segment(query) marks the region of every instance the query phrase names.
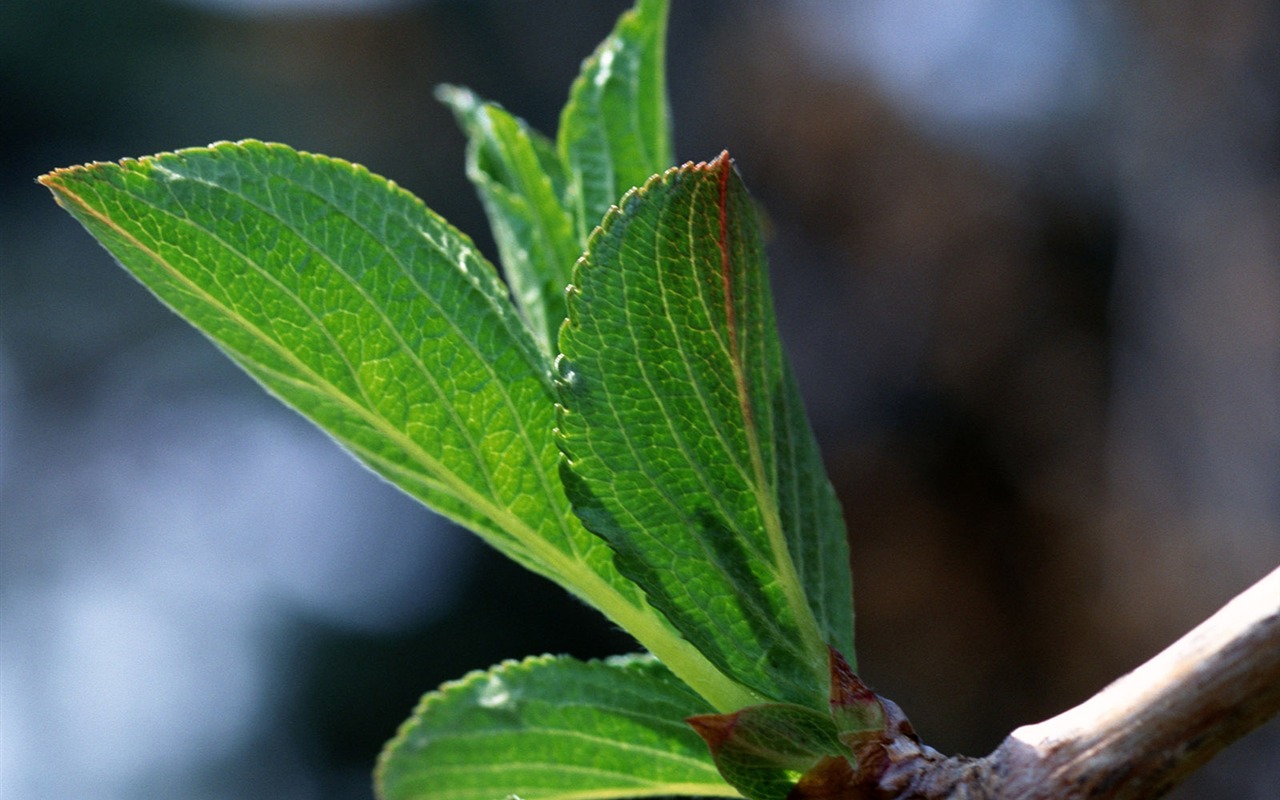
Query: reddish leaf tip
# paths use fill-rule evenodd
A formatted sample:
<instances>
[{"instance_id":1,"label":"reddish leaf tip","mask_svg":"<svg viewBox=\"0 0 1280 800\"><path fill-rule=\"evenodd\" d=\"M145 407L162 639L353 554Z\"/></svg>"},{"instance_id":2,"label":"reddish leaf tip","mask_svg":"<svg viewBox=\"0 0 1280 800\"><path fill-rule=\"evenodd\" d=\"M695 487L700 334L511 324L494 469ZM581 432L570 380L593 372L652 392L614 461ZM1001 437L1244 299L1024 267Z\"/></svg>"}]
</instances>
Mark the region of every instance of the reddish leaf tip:
<instances>
[{"instance_id":1,"label":"reddish leaf tip","mask_svg":"<svg viewBox=\"0 0 1280 800\"><path fill-rule=\"evenodd\" d=\"M713 754L730 739L737 724L739 715L735 714L709 714L692 716L684 719L706 743Z\"/></svg>"},{"instance_id":2,"label":"reddish leaf tip","mask_svg":"<svg viewBox=\"0 0 1280 800\"><path fill-rule=\"evenodd\" d=\"M841 653L833 648L828 647L829 654L830 692L830 703L833 711L856 706L879 705L879 700L874 691L857 676Z\"/></svg>"}]
</instances>

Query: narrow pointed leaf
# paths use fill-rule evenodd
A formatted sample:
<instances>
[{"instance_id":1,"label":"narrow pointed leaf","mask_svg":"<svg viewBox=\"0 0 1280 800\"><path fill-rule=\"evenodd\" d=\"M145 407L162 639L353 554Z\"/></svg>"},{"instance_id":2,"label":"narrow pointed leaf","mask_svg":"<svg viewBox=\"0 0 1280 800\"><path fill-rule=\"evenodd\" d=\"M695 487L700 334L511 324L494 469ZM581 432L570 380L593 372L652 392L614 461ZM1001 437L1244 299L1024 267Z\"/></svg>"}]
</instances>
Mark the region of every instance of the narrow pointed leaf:
<instances>
[{"instance_id":1,"label":"narrow pointed leaf","mask_svg":"<svg viewBox=\"0 0 1280 800\"><path fill-rule=\"evenodd\" d=\"M705 711L708 705L657 662L648 658L627 657L586 663L563 657L544 656L475 673L428 695L382 755L376 775L379 796L387 800L498 800L513 793L524 800L578 800L676 795L733 797L737 793L722 780L704 744L682 718Z\"/></svg>"},{"instance_id":2,"label":"narrow pointed leaf","mask_svg":"<svg viewBox=\"0 0 1280 800\"><path fill-rule=\"evenodd\" d=\"M617 572L606 546L582 528L570 510L557 474L560 457L552 436L554 407L548 361L514 310L496 273L469 241L405 190L350 163L254 141L192 149L149 158L59 170L40 179L128 270L169 306L193 323L266 388L310 418L374 470L425 504L471 528L516 561L560 583L620 624L718 707L732 707L750 696L710 665L647 604L640 590Z\"/></svg>"},{"instance_id":3,"label":"narrow pointed leaf","mask_svg":"<svg viewBox=\"0 0 1280 800\"><path fill-rule=\"evenodd\" d=\"M586 61L571 88L568 103L562 112L556 142L569 179L568 202L573 212L580 241L584 241L609 208L627 191L673 164L665 71L665 44L668 13L668 0L641 0L620 18L613 32Z\"/></svg>"},{"instance_id":4,"label":"narrow pointed leaf","mask_svg":"<svg viewBox=\"0 0 1280 800\"><path fill-rule=\"evenodd\" d=\"M274 145L249 142L193 149L143 159L59 170L42 179L60 201L147 287L206 334L266 387L313 419L376 470L417 498L474 528L526 563L539 561L509 531L517 501L547 495L543 400L546 395L543 360L509 303L495 273L466 238L402 190L356 166Z\"/></svg>"},{"instance_id":5,"label":"narrow pointed leaf","mask_svg":"<svg viewBox=\"0 0 1280 800\"><path fill-rule=\"evenodd\" d=\"M585 524L614 547L620 570L644 588L652 601L715 665L765 698L827 710L829 688L828 645L852 653L850 587L843 525L775 331L758 223L752 204L726 154L713 162L671 170L625 198L593 237L569 294L569 321L561 332L559 440L568 460L563 475L571 501Z\"/></svg>"},{"instance_id":6,"label":"narrow pointed leaf","mask_svg":"<svg viewBox=\"0 0 1280 800\"><path fill-rule=\"evenodd\" d=\"M572 266L582 251L571 216L561 201L565 193L565 177L554 144L498 105L480 101L472 92L458 87L441 86L436 96L451 107L468 137L467 172L484 205L498 247L503 269L518 306L544 351L552 352L555 336L565 316L564 290L570 279Z\"/></svg>"}]
</instances>

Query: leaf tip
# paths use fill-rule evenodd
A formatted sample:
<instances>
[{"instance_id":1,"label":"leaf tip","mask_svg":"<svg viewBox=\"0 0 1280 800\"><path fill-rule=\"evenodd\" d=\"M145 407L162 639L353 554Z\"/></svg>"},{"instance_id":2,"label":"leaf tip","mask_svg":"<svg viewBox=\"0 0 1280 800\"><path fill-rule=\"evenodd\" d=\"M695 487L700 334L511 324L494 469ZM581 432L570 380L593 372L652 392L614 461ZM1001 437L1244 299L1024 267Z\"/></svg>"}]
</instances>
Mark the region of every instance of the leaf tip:
<instances>
[{"instance_id":1,"label":"leaf tip","mask_svg":"<svg viewBox=\"0 0 1280 800\"><path fill-rule=\"evenodd\" d=\"M706 743L713 754L717 752L725 743L731 739L739 718L738 713L732 714L708 714L692 716L684 719Z\"/></svg>"},{"instance_id":2,"label":"leaf tip","mask_svg":"<svg viewBox=\"0 0 1280 800\"><path fill-rule=\"evenodd\" d=\"M433 91L433 96L441 102L450 105L468 101L474 103L477 99L473 92L464 87L448 83L442 83L437 85Z\"/></svg>"},{"instance_id":3,"label":"leaf tip","mask_svg":"<svg viewBox=\"0 0 1280 800\"><path fill-rule=\"evenodd\" d=\"M682 166L670 168L663 173L664 177L671 173L678 173L684 171L699 171L724 174L733 170L736 163L726 148L710 160L697 162L691 161L685 162Z\"/></svg>"},{"instance_id":4,"label":"leaf tip","mask_svg":"<svg viewBox=\"0 0 1280 800\"><path fill-rule=\"evenodd\" d=\"M842 733L860 734L867 731L883 731L885 724L885 709L878 695L856 675L842 654L828 645L830 681L830 711Z\"/></svg>"},{"instance_id":5,"label":"leaf tip","mask_svg":"<svg viewBox=\"0 0 1280 800\"><path fill-rule=\"evenodd\" d=\"M66 182L74 180L94 168L106 166L108 162L99 162L95 161L82 164L57 168L38 176L36 182L58 195L66 193L67 189Z\"/></svg>"}]
</instances>

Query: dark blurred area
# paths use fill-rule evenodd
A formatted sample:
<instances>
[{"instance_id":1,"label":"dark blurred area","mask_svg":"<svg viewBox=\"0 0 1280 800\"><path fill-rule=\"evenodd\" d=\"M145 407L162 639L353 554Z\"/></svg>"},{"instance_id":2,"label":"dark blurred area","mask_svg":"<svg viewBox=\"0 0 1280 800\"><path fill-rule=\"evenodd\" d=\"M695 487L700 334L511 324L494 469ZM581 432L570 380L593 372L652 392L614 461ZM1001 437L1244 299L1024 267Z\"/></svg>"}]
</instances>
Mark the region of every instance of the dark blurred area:
<instances>
[{"instance_id":1,"label":"dark blurred area","mask_svg":"<svg viewBox=\"0 0 1280 800\"><path fill-rule=\"evenodd\" d=\"M1080 701L1160 649L1280 563L1280 7L1260 0L1201 3L969 0L957 3L675 0L669 54L678 158L700 161L728 148L768 217L779 319L849 524L857 599L860 672L908 713L926 741L944 751L985 754L1009 731ZM424 690L500 660L548 651L600 657L634 647L596 615L387 488L249 381L200 336L147 296L33 180L54 167L253 136L357 161L407 187L492 251L482 212L463 175L463 139L430 91L441 81L467 85L551 133L575 69L629 3L586 0L196 2L9 0L0 7L0 797L368 798L372 760ZM1221 755L1174 798L1273 798L1280 783L1280 726L1275 721Z\"/></svg>"}]
</instances>

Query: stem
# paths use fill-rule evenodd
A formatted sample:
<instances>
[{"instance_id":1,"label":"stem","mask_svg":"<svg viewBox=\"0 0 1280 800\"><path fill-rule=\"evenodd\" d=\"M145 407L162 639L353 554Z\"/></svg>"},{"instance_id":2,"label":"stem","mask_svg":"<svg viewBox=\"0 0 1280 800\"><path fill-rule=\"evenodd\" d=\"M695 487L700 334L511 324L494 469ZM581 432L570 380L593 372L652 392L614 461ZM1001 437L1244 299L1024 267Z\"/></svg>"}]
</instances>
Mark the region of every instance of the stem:
<instances>
[{"instance_id":1,"label":"stem","mask_svg":"<svg viewBox=\"0 0 1280 800\"><path fill-rule=\"evenodd\" d=\"M1030 758L1039 784L1027 782L1023 789L1003 796L1025 798L1072 797L1149 798L1165 793L1227 746L1280 711L1280 571L1279 567L1168 648L1082 704L1044 722L1016 729L991 757L994 763L1020 764Z\"/></svg>"},{"instance_id":2,"label":"stem","mask_svg":"<svg viewBox=\"0 0 1280 800\"><path fill-rule=\"evenodd\" d=\"M1045 721L1016 729L992 754L982 759L947 758L892 730L884 746L887 762L881 774L872 778L878 797L925 800L968 798L972 800L1138 800L1163 795L1227 746L1280 712L1280 571L1279 567L1165 650L1077 707Z\"/></svg>"}]
</instances>

